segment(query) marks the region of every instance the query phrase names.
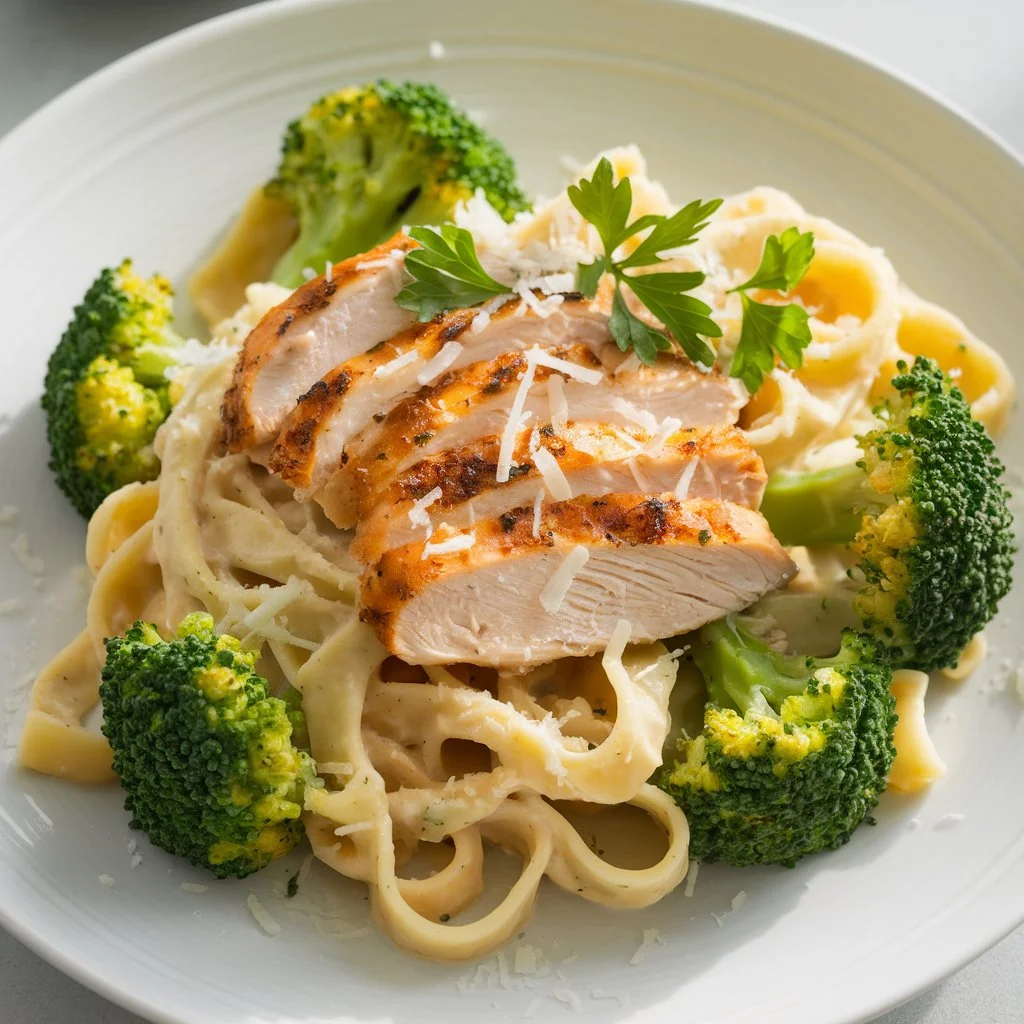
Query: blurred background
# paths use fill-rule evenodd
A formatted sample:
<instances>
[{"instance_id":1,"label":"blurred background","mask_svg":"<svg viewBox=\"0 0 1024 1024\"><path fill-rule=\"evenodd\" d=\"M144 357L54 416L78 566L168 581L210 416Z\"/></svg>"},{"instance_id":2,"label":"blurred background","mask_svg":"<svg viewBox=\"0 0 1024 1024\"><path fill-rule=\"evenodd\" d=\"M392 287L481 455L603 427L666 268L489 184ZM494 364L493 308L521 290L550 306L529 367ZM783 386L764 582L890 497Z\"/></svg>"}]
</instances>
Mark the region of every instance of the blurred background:
<instances>
[{"instance_id":1,"label":"blurred background","mask_svg":"<svg viewBox=\"0 0 1024 1024\"><path fill-rule=\"evenodd\" d=\"M1019 57L1024 34L1024 4L1019 0L975 0L967 7L956 0L752 0L744 4L720 4L779 18L860 51L927 85L1024 152L1024 64ZM199 21L251 5L237 0L0 0L0 135L74 83L132 50ZM1024 932L1022 928L960 973L901 1008L879 1019L879 1024L1016 1024L1024 1020ZM0 930L0 1023L8 1024L138 1024L139 1019L107 1003L45 964L9 935ZM628 2L624 0L592 0L595 4Z\"/></svg>"}]
</instances>

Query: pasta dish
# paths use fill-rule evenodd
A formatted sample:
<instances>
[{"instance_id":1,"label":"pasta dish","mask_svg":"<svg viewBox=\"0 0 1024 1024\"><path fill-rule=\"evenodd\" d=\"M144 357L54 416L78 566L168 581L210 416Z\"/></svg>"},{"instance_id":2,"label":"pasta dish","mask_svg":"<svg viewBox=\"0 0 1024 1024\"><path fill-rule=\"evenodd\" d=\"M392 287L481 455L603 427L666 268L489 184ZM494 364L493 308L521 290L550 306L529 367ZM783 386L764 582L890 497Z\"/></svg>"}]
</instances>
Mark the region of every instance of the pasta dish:
<instances>
[{"instance_id":1,"label":"pasta dish","mask_svg":"<svg viewBox=\"0 0 1024 1024\"><path fill-rule=\"evenodd\" d=\"M963 677L985 655L982 629L1009 587L1010 521L992 442L1009 418L1015 385L1003 361L949 312L905 288L883 251L770 187L682 206L667 196L634 146L599 154L552 200L528 202L503 149L428 87L381 84L325 97L289 129L277 179L258 190L192 281L192 300L212 325L207 344L174 338L166 282L139 278L127 263L97 282L118 298L79 311L52 362L45 401L57 480L89 520L86 551L93 582L84 631L36 679L19 752L24 767L83 783L122 782L134 823L157 845L225 876L243 876L307 840L319 862L368 886L377 923L402 948L441 961L479 957L517 934L545 880L602 906L639 909L669 896L696 860L787 864L847 841L887 787L915 792L943 774L923 717L929 671ZM640 867L615 864L586 841L575 822L627 804L650 818L661 841ZM519 876L494 908L474 916L490 849L518 856ZM103 699L103 732L84 721ZM65 364L70 337L87 358Z\"/></svg>"}]
</instances>

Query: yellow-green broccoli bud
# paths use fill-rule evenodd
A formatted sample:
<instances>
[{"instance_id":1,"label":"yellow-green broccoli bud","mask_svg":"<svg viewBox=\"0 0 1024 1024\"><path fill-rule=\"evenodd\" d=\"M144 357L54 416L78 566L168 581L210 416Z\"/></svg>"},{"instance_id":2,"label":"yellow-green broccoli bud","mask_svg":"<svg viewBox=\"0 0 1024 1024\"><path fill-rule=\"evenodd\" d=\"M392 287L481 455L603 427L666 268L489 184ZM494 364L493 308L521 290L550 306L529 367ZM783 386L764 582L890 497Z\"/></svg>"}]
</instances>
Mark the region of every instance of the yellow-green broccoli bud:
<instances>
[{"instance_id":1,"label":"yellow-green broccoli bud","mask_svg":"<svg viewBox=\"0 0 1024 1024\"><path fill-rule=\"evenodd\" d=\"M51 462L58 484L81 514L88 517L108 494L129 482L151 480L158 474L159 464L152 447L153 437L170 410L170 384L164 372L179 361L184 344L171 327L171 286L163 276L139 277L127 259L117 269L104 269L88 291L49 360L42 401L46 413Z\"/></svg>"},{"instance_id":2,"label":"yellow-green broccoli bud","mask_svg":"<svg viewBox=\"0 0 1024 1024\"><path fill-rule=\"evenodd\" d=\"M153 625L138 621L124 636L108 640L100 692L104 715L103 731L113 749L113 764L126 792L126 807L132 814L132 826L144 830L156 846L206 867L218 877L243 877L290 851L302 838L303 787L316 777L312 760L293 743L293 714L286 701L270 696L268 682L255 672L256 653L242 650L234 637L216 634L211 616L197 612L183 620L174 638L166 642Z\"/></svg>"},{"instance_id":3,"label":"yellow-green broccoli bud","mask_svg":"<svg viewBox=\"0 0 1024 1024\"><path fill-rule=\"evenodd\" d=\"M690 854L700 861L723 860L738 866L772 863L790 866L803 856L841 846L868 816L883 790L895 753L892 739L896 720L886 648L868 635L845 631L839 655L827 660L779 654L751 634L738 620L728 619L703 628L692 650L693 659L705 680L709 699L700 736L679 741L679 759L664 768L657 781L685 810L691 833Z\"/></svg>"},{"instance_id":4,"label":"yellow-green broccoli bud","mask_svg":"<svg viewBox=\"0 0 1024 1024\"><path fill-rule=\"evenodd\" d=\"M76 388L76 413L82 428L82 442L75 452L75 464L83 473L108 480L116 487L135 481L152 480L159 474L159 463L153 451L152 442L156 430L166 417L167 409L162 395L137 381L132 370L101 355L91 363Z\"/></svg>"},{"instance_id":5,"label":"yellow-green broccoli bud","mask_svg":"<svg viewBox=\"0 0 1024 1024\"><path fill-rule=\"evenodd\" d=\"M911 369L903 363L892 383L899 396L878 411L878 425L858 439L864 456L856 464L813 474L772 473L761 510L782 544L848 543L858 559L857 574L862 583L852 603L865 628L890 647L895 664L927 671L953 665L973 635L985 626L1010 588L1015 543L1003 468L985 428L974 418L964 396L933 361L919 356Z\"/></svg>"},{"instance_id":6,"label":"yellow-green broccoli bud","mask_svg":"<svg viewBox=\"0 0 1024 1024\"><path fill-rule=\"evenodd\" d=\"M456 204L480 190L507 220L528 205L516 182L515 164L500 142L482 130L435 85L407 82L398 84L384 81L342 89L315 102L307 112L287 127L277 176L267 185L267 193L291 204L299 226L299 237L281 259L273 273L274 281L289 287L301 285L305 267L321 272L328 261L336 262L379 244L405 225L437 224L450 220Z\"/></svg>"}]
</instances>

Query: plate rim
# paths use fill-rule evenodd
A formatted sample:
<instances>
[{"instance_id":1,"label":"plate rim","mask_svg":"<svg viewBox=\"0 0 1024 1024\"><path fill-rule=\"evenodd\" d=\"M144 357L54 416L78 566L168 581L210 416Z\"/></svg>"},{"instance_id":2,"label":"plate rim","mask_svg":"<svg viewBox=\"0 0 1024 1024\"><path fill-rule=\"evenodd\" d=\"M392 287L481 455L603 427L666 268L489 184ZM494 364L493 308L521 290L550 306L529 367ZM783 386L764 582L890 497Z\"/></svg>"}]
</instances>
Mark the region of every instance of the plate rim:
<instances>
[{"instance_id":1,"label":"plate rim","mask_svg":"<svg viewBox=\"0 0 1024 1024\"><path fill-rule=\"evenodd\" d=\"M47 122L68 107L87 101L92 92L126 77L147 66L155 57L166 58L199 42L231 34L237 25L288 17L291 12L322 6L351 7L367 5L374 0L263 0L205 19L152 41L99 68L44 103L0 137L0 163L33 132L46 131ZM1024 153L956 102L922 81L856 46L783 16L760 11L726 0L648 0L653 6L694 8L738 24L756 23L786 37L813 44L815 48L870 72L875 80L901 92L914 94L936 113L958 124L1010 165L1024 182ZM131 988L108 977L54 944L0 891L0 926L44 961L108 1001L154 1024L194 1024L195 1019L182 1004L173 1012L145 999ZM1014 911L1003 915L996 933L977 940L955 955L936 962L932 969L913 975L913 980L864 1001L853 1017L833 1018L834 1024L859 1024L906 1003L972 962L1024 923L1024 897Z\"/></svg>"}]
</instances>

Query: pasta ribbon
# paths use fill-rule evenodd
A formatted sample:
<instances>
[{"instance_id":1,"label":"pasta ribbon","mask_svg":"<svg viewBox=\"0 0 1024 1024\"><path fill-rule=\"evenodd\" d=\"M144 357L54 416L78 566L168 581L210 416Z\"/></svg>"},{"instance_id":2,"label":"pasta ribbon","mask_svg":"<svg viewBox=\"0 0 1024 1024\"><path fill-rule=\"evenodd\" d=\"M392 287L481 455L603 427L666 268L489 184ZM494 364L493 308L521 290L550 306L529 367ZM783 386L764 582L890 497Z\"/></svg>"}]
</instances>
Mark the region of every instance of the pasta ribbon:
<instances>
[{"instance_id":1,"label":"pasta ribbon","mask_svg":"<svg viewBox=\"0 0 1024 1024\"><path fill-rule=\"evenodd\" d=\"M929 786L945 774L945 765L935 748L927 728L924 701L930 679L926 673L903 669L893 673L892 691L895 697L898 720L894 736L897 754L891 769L888 782L890 788L906 793L917 792Z\"/></svg>"},{"instance_id":2,"label":"pasta ribbon","mask_svg":"<svg viewBox=\"0 0 1024 1024\"><path fill-rule=\"evenodd\" d=\"M919 354L936 361L958 386L971 406L973 415L996 437L1006 430L1015 397L1015 381L1001 356L971 333L959 319L949 312L903 289L900 304L900 322L893 345L873 382L872 398L877 401L892 394L890 382L897 371L896 363L901 359L909 363Z\"/></svg>"},{"instance_id":3,"label":"pasta ribbon","mask_svg":"<svg viewBox=\"0 0 1024 1024\"><path fill-rule=\"evenodd\" d=\"M276 263L297 237L298 226L289 204L279 199L269 197L262 185L251 193L234 223L216 247L193 273L189 287L190 295L197 309L211 328L238 309L245 299L246 288L250 283L269 280Z\"/></svg>"}]
</instances>

